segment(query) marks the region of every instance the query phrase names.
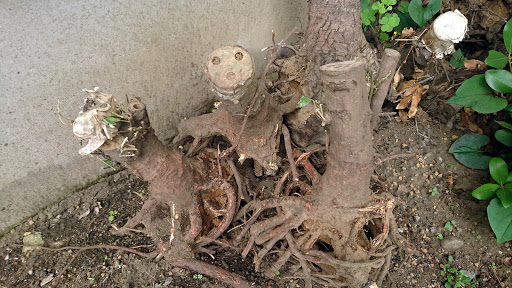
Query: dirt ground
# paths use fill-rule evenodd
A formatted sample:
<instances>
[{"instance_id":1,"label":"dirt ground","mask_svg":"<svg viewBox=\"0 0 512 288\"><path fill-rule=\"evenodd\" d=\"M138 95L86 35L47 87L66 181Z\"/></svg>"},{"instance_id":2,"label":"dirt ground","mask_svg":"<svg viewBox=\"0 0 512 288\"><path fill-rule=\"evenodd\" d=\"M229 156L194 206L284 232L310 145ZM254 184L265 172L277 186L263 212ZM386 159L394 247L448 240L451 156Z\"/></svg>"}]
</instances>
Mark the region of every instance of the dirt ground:
<instances>
[{"instance_id":1,"label":"dirt ground","mask_svg":"<svg viewBox=\"0 0 512 288\"><path fill-rule=\"evenodd\" d=\"M453 139L465 133L452 124L442 124L425 113L406 123L399 123L393 119L386 121L375 137L376 157L380 159L405 152L411 156L387 161L378 166L375 172L374 191L392 192L398 202L395 213L400 231L421 253L410 255L396 250L393 256L390 272L382 287L444 287L440 264L445 264L474 273L478 282L477 287L511 287L511 269L504 264L504 260L512 255L509 243L498 245L486 218L486 202L471 198L471 190L489 180L487 172L468 169L457 162L447 151ZM59 277L63 277L56 287L225 287L220 283L205 276L181 269L173 269L164 261L155 263L148 259L117 250L99 249L83 251L70 263L77 251L70 249L55 251L40 250L22 253L20 248L12 245L22 243L24 235L40 232L46 247L83 246L102 244L135 247L142 251L150 251L152 243L149 238L136 233L129 237L121 237L110 235L112 230L121 225L142 206L143 201L151 191L146 191L146 185L124 170L103 179L96 184L44 210L0 239L0 284L4 287L36 287L49 280L45 287L52 287ZM256 287L302 287L302 282L278 277L272 280L254 272L251 257L243 260L236 251L226 250L214 254L215 260L206 254L196 256L240 274L253 282ZM464 243L450 250L442 248L442 243L448 239ZM452 230L445 229L445 223L454 220ZM443 240L438 239L438 234L443 234ZM68 270L60 276L66 266Z\"/></svg>"}]
</instances>

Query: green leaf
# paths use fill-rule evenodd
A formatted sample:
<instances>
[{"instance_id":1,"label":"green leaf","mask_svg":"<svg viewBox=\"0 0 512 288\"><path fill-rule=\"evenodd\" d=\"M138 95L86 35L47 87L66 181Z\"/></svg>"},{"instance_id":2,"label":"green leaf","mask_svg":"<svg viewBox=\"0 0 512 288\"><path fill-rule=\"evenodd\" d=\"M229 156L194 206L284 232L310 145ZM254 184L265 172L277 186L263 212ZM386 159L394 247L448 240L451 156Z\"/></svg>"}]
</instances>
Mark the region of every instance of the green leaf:
<instances>
[{"instance_id":1,"label":"green leaf","mask_svg":"<svg viewBox=\"0 0 512 288\"><path fill-rule=\"evenodd\" d=\"M484 155L480 150L481 147L489 143L489 139L487 136L479 134L466 134L461 137L455 141L449 149L449 153L452 153L457 160L464 165L470 168L484 170L488 169L489 161L491 157Z\"/></svg>"},{"instance_id":2,"label":"green leaf","mask_svg":"<svg viewBox=\"0 0 512 288\"><path fill-rule=\"evenodd\" d=\"M509 71L503 70L489 70L485 72L485 78L487 82L487 83L491 88L500 92L507 93L512 93L512 75Z\"/></svg>"},{"instance_id":3,"label":"green leaf","mask_svg":"<svg viewBox=\"0 0 512 288\"><path fill-rule=\"evenodd\" d=\"M111 115L103 120L106 124L116 125L116 121L117 123L120 119L114 114L111 114Z\"/></svg>"},{"instance_id":4,"label":"green leaf","mask_svg":"<svg viewBox=\"0 0 512 288\"><path fill-rule=\"evenodd\" d=\"M500 52L494 50L490 50L489 52L489 56L485 59L485 63L490 66L497 69L503 69L506 65L508 62L508 57L504 54Z\"/></svg>"},{"instance_id":5,"label":"green leaf","mask_svg":"<svg viewBox=\"0 0 512 288\"><path fill-rule=\"evenodd\" d=\"M303 96L302 96L299 101L298 106L297 104L297 108L301 108L305 106L311 102L313 100L307 97Z\"/></svg>"},{"instance_id":6,"label":"green leaf","mask_svg":"<svg viewBox=\"0 0 512 288\"><path fill-rule=\"evenodd\" d=\"M504 129L498 130L495 134L495 138L500 142L505 145L509 147L512 147L512 131L508 129Z\"/></svg>"},{"instance_id":7,"label":"green leaf","mask_svg":"<svg viewBox=\"0 0 512 288\"><path fill-rule=\"evenodd\" d=\"M486 83L485 75L481 74L472 77L465 81L456 91L456 95L447 101L446 103L454 103L466 107L471 108L476 111L483 114L494 113L503 109L507 106L507 100L505 99L494 97L492 88Z\"/></svg>"},{"instance_id":8,"label":"green leaf","mask_svg":"<svg viewBox=\"0 0 512 288\"><path fill-rule=\"evenodd\" d=\"M503 36L505 45L507 50L509 54L512 54L512 17L507 23L504 28L503 31Z\"/></svg>"},{"instance_id":9,"label":"green leaf","mask_svg":"<svg viewBox=\"0 0 512 288\"><path fill-rule=\"evenodd\" d=\"M508 168L506 162L502 159L498 157L493 157L489 162L489 170L492 177L499 185L501 185L505 184L505 182L508 176Z\"/></svg>"},{"instance_id":10,"label":"green leaf","mask_svg":"<svg viewBox=\"0 0 512 288\"><path fill-rule=\"evenodd\" d=\"M402 1L398 7L397 8L398 11L402 13L408 13L408 8L410 3L407 1Z\"/></svg>"},{"instance_id":11,"label":"green leaf","mask_svg":"<svg viewBox=\"0 0 512 288\"><path fill-rule=\"evenodd\" d=\"M512 124L509 123L505 121L496 121L498 124L504 128L508 129L512 129Z\"/></svg>"},{"instance_id":12,"label":"green leaf","mask_svg":"<svg viewBox=\"0 0 512 288\"><path fill-rule=\"evenodd\" d=\"M399 23L400 19L397 14L392 14L392 16L388 13L387 13L379 20L379 24L383 26L381 26L381 31L386 32L391 32L395 26L396 27Z\"/></svg>"},{"instance_id":13,"label":"green leaf","mask_svg":"<svg viewBox=\"0 0 512 288\"><path fill-rule=\"evenodd\" d=\"M442 5L442 0L431 0L429 4L424 8L422 6L422 0L412 0L409 5L408 11L412 19L421 27L422 27L439 11Z\"/></svg>"},{"instance_id":14,"label":"green leaf","mask_svg":"<svg viewBox=\"0 0 512 288\"><path fill-rule=\"evenodd\" d=\"M451 58L450 59L450 63L457 69L463 66L464 65L464 61L468 59L465 57L460 49L457 50L457 51L453 53Z\"/></svg>"},{"instance_id":15,"label":"green leaf","mask_svg":"<svg viewBox=\"0 0 512 288\"><path fill-rule=\"evenodd\" d=\"M389 35L383 32L381 33L379 33L379 40L381 43L385 43L389 42Z\"/></svg>"},{"instance_id":16,"label":"green leaf","mask_svg":"<svg viewBox=\"0 0 512 288\"><path fill-rule=\"evenodd\" d=\"M362 21L363 25L368 26L372 26L376 19L375 15L375 11L367 9L366 9L361 13Z\"/></svg>"},{"instance_id":17,"label":"green leaf","mask_svg":"<svg viewBox=\"0 0 512 288\"><path fill-rule=\"evenodd\" d=\"M397 1L398 0L382 0L382 2L383 4L391 6L396 5Z\"/></svg>"},{"instance_id":18,"label":"green leaf","mask_svg":"<svg viewBox=\"0 0 512 288\"><path fill-rule=\"evenodd\" d=\"M477 199L480 200L486 200L494 198L496 196L496 192L500 187L500 185L492 183L488 183L479 187L472 192L472 196Z\"/></svg>"},{"instance_id":19,"label":"green leaf","mask_svg":"<svg viewBox=\"0 0 512 288\"><path fill-rule=\"evenodd\" d=\"M407 12L405 13L400 12L396 13L400 19L400 22L398 26L396 28L395 26L395 31L400 34L401 34L404 28L411 28L409 27L415 28L418 26L417 25Z\"/></svg>"},{"instance_id":20,"label":"green leaf","mask_svg":"<svg viewBox=\"0 0 512 288\"><path fill-rule=\"evenodd\" d=\"M503 206L506 208L510 207L512 204L512 187L503 187L503 188L498 190L496 194L497 194L497 196L500 200Z\"/></svg>"},{"instance_id":21,"label":"green leaf","mask_svg":"<svg viewBox=\"0 0 512 288\"><path fill-rule=\"evenodd\" d=\"M499 198L494 198L489 204L487 208L487 212L489 221L492 229L496 236L498 244L508 241L512 239L512 207L505 208L502 204Z\"/></svg>"}]
</instances>

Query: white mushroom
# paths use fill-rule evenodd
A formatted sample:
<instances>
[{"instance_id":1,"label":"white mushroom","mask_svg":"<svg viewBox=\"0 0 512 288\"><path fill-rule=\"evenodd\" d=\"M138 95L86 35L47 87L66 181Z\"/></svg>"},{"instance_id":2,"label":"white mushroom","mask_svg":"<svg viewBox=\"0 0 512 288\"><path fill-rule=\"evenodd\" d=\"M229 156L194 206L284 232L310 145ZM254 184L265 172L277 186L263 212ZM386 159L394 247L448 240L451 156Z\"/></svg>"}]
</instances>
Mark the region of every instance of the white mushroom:
<instances>
[{"instance_id":1,"label":"white mushroom","mask_svg":"<svg viewBox=\"0 0 512 288\"><path fill-rule=\"evenodd\" d=\"M436 55L436 58L441 58L454 52L454 43L459 43L464 38L467 28L468 20L464 15L457 10L444 13L437 17L433 23L430 31L426 33L423 39L424 44L426 44L428 50Z\"/></svg>"}]
</instances>

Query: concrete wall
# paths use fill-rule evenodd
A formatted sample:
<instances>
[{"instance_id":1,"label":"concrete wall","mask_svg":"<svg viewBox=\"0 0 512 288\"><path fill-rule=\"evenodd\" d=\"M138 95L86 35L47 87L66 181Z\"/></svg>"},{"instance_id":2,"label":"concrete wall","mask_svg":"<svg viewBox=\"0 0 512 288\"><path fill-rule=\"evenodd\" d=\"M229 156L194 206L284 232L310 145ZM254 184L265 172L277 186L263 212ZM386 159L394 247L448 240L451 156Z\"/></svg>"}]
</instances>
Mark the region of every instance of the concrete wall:
<instances>
[{"instance_id":1,"label":"concrete wall","mask_svg":"<svg viewBox=\"0 0 512 288\"><path fill-rule=\"evenodd\" d=\"M62 115L75 118L86 95L81 89L99 86L102 92L112 94L123 101L126 94L140 96L147 105L153 125L160 139L171 138L180 119L203 113L213 101L203 72L205 59L212 50L227 44L238 44L248 49L255 59L257 71L261 71L265 63L260 49L271 44L271 30L275 29L277 41L295 26L307 27L307 2L297 0L264 0L242 1L215 0L193 1L134 1L72 0L68 1L0 0L0 85L1 89L0 124L0 233L44 206L69 194L72 186L83 184L104 172L103 165L99 160L78 156L79 142L73 135L71 129L61 124L56 114L57 102L60 98Z\"/></svg>"}]
</instances>

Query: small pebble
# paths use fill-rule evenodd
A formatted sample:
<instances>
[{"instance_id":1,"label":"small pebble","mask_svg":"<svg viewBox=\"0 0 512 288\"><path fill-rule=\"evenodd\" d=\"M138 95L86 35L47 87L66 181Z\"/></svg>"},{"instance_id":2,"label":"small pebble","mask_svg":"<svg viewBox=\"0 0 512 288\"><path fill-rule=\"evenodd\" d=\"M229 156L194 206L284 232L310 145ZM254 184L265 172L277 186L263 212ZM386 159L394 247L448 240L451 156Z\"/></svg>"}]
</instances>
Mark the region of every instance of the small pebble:
<instances>
[{"instance_id":1,"label":"small pebble","mask_svg":"<svg viewBox=\"0 0 512 288\"><path fill-rule=\"evenodd\" d=\"M463 247L465 245L464 244L463 240L457 237L453 236L450 235L443 238L443 239L441 242L441 246L446 250L450 251L459 249Z\"/></svg>"}]
</instances>

